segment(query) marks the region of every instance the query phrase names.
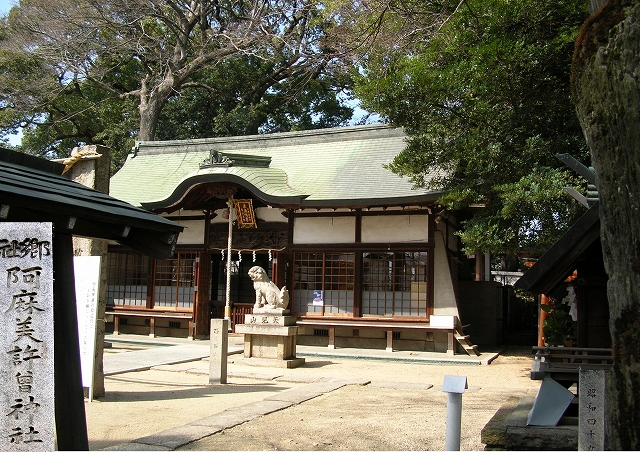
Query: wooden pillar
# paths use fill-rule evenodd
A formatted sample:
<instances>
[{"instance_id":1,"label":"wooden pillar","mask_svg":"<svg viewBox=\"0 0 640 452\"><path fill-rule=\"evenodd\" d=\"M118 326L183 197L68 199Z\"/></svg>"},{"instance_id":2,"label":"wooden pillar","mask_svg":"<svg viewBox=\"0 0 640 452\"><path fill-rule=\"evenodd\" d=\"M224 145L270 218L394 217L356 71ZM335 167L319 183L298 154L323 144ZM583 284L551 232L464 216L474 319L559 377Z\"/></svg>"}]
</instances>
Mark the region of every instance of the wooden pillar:
<instances>
[{"instance_id":1,"label":"wooden pillar","mask_svg":"<svg viewBox=\"0 0 640 452\"><path fill-rule=\"evenodd\" d=\"M335 349L335 327L329 327L329 341L328 348L331 349Z\"/></svg>"},{"instance_id":2,"label":"wooden pillar","mask_svg":"<svg viewBox=\"0 0 640 452\"><path fill-rule=\"evenodd\" d=\"M545 342L543 330L545 319L546 321L547 312L539 308L539 316L538 339L538 346L545 346ZM550 300L547 295L542 294L540 297L540 305L548 305Z\"/></svg>"},{"instance_id":3,"label":"wooden pillar","mask_svg":"<svg viewBox=\"0 0 640 452\"><path fill-rule=\"evenodd\" d=\"M475 257L475 281L483 281L484 277L484 269L483 254L479 252L476 252Z\"/></svg>"},{"instance_id":4,"label":"wooden pillar","mask_svg":"<svg viewBox=\"0 0 640 452\"><path fill-rule=\"evenodd\" d=\"M234 208L233 199L231 196L227 202L229 211L228 228L227 262L226 269L226 296L224 316L229 322L229 327L233 329L233 322L231 322L231 302L230 298L231 292L231 265L233 222Z\"/></svg>"},{"instance_id":5,"label":"wooden pillar","mask_svg":"<svg viewBox=\"0 0 640 452\"><path fill-rule=\"evenodd\" d=\"M210 312L209 303L211 298L210 290L212 273L211 270L211 251L204 251L199 254L198 270L195 283L197 286L197 290L194 308L194 315L193 319L195 326L194 336L203 337L209 334L210 318Z\"/></svg>"},{"instance_id":6,"label":"wooden pillar","mask_svg":"<svg viewBox=\"0 0 640 452\"><path fill-rule=\"evenodd\" d=\"M448 339L447 354L454 355L455 355L455 342L454 333L452 332L448 332Z\"/></svg>"},{"instance_id":7,"label":"wooden pillar","mask_svg":"<svg viewBox=\"0 0 640 452\"><path fill-rule=\"evenodd\" d=\"M360 250L355 252L354 273L353 298L354 296L353 307L353 317L357 318L361 317L362 307L363 278L364 273L363 268L363 252Z\"/></svg>"},{"instance_id":8,"label":"wooden pillar","mask_svg":"<svg viewBox=\"0 0 640 452\"><path fill-rule=\"evenodd\" d=\"M57 445L59 450L88 450L88 440L83 388L82 383L75 292L75 286L73 262L73 244L71 234L53 233L54 287L54 342L55 419L56 427Z\"/></svg>"},{"instance_id":9,"label":"wooden pillar","mask_svg":"<svg viewBox=\"0 0 640 452\"><path fill-rule=\"evenodd\" d=\"M272 259L271 264L271 269L272 281L279 287L283 284L284 278L280 271L280 252L271 252L275 254Z\"/></svg>"}]
</instances>

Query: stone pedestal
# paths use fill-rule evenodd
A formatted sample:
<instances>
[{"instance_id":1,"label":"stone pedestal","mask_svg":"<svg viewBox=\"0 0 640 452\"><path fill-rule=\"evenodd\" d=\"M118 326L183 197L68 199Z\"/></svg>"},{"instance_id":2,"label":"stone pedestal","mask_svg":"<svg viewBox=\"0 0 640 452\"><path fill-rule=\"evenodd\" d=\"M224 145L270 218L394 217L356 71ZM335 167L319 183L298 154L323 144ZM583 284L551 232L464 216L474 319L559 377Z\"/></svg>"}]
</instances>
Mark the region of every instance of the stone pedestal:
<instances>
[{"instance_id":1,"label":"stone pedestal","mask_svg":"<svg viewBox=\"0 0 640 452\"><path fill-rule=\"evenodd\" d=\"M236 333L244 334L244 364L260 366L293 368L304 365L305 359L296 357L296 345L298 329L295 325L296 317L285 315L289 311L267 309L245 315L245 324L235 326Z\"/></svg>"},{"instance_id":2,"label":"stone pedestal","mask_svg":"<svg viewBox=\"0 0 640 452\"><path fill-rule=\"evenodd\" d=\"M605 450L606 440L605 422L606 406L606 379L609 371L600 369L596 370L582 369L579 370L579 424L578 451L595 450Z\"/></svg>"},{"instance_id":3,"label":"stone pedestal","mask_svg":"<svg viewBox=\"0 0 640 452\"><path fill-rule=\"evenodd\" d=\"M227 366L228 344L228 327L229 321L226 319L211 319L210 328L210 333L209 384L227 384Z\"/></svg>"}]
</instances>

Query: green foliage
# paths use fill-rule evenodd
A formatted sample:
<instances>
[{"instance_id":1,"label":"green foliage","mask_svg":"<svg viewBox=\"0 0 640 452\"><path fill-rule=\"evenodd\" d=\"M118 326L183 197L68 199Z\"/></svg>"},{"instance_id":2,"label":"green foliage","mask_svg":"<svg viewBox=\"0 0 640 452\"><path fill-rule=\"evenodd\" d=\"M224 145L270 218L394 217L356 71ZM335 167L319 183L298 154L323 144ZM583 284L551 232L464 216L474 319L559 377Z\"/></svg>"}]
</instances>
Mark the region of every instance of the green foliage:
<instances>
[{"instance_id":1,"label":"green foliage","mask_svg":"<svg viewBox=\"0 0 640 452\"><path fill-rule=\"evenodd\" d=\"M546 344L552 346L563 346L566 340L570 339L573 333L573 322L571 317L569 314L567 305L556 302L550 305L542 304L540 305L541 309L547 313L543 327L543 332Z\"/></svg>"},{"instance_id":2,"label":"green foliage","mask_svg":"<svg viewBox=\"0 0 640 452\"><path fill-rule=\"evenodd\" d=\"M264 80L267 74L276 72L273 62L249 56L238 56L201 72L193 81L188 89L184 89L180 94L171 98L163 110L158 126L157 139L181 139L254 134L343 126L353 115L353 109L345 105L340 97L341 87L348 92L350 82L337 76L320 74L310 80L308 74L300 73L285 78L274 84L265 84Z\"/></svg>"},{"instance_id":3,"label":"green foliage","mask_svg":"<svg viewBox=\"0 0 640 452\"><path fill-rule=\"evenodd\" d=\"M106 0L99 2L84 0L23 0L0 23L0 140L18 129L24 130L23 151L52 158L66 157L74 146L86 144L111 146L115 169L120 166L136 139L181 139L251 134L342 125L352 117L353 110L344 104L350 93L350 78L345 76L326 39L325 30L330 25L323 12L324 7L315 0L296 1L236 2L204 0L177 3L166 0Z\"/></svg>"},{"instance_id":4,"label":"green foliage","mask_svg":"<svg viewBox=\"0 0 640 452\"><path fill-rule=\"evenodd\" d=\"M498 0L470 0L465 2L442 23L439 33L433 38L417 43L409 54L402 48L366 55L363 74L357 79L356 94L363 99L363 108L381 113L394 125L403 126L410 137L407 148L389 165L393 171L409 178L416 186L442 190L445 194L440 201L447 208L460 211L477 203L485 206L480 213L465 221L461 235L466 251L512 252L523 249L540 252L554 242L573 220L579 208L561 187L580 183L554 156L567 152L588 165L588 151L570 97L569 76L574 39L586 15L586 5L580 0L521 0L517 2Z\"/></svg>"}]
</instances>

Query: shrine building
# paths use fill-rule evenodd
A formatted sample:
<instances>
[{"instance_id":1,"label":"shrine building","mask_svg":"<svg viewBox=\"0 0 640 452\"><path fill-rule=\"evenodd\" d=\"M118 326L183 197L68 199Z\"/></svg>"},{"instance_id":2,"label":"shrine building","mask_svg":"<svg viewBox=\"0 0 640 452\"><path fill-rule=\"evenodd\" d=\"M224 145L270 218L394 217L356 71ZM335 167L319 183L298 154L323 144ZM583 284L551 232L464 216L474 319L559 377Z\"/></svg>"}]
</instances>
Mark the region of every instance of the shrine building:
<instances>
[{"instance_id":1,"label":"shrine building","mask_svg":"<svg viewBox=\"0 0 640 452\"><path fill-rule=\"evenodd\" d=\"M408 179L397 175L386 167L407 145L404 130L380 124L340 128L236 137L167 141L138 142L121 169L110 179L110 195L184 226L171 259L154 259L114 244L109 248L107 307L114 332L204 338L209 334L210 319L224 317L227 305L233 325L243 322L244 314L251 312L256 295L247 273L252 266L261 265L278 287L286 286L290 295L289 310L298 320L300 344L453 352L462 348L454 341L461 332L460 305L467 302L460 300L458 274L459 243L456 217L436 202L442 192L414 188ZM227 279L230 289L227 302Z\"/></svg>"}]
</instances>

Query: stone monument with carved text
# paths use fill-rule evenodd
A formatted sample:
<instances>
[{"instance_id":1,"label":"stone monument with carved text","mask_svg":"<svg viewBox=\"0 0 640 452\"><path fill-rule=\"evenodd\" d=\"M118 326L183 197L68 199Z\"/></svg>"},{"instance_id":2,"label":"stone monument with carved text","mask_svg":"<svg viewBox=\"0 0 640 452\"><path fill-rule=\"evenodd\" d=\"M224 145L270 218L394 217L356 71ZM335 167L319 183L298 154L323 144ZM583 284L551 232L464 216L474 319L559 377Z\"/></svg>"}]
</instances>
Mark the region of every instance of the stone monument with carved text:
<instances>
[{"instance_id":1,"label":"stone monument with carved text","mask_svg":"<svg viewBox=\"0 0 640 452\"><path fill-rule=\"evenodd\" d=\"M252 314L245 315L245 324L235 326L235 332L244 334L244 363L252 365L294 368L304 364L305 359L296 357L296 345L298 329L296 325L296 317L289 315L288 305L289 301L289 295L286 288L279 289L268 277L264 269L258 266L254 266L248 272L256 292L256 300Z\"/></svg>"},{"instance_id":2,"label":"stone monument with carved text","mask_svg":"<svg viewBox=\"0 0 640 452\"><path fill-rule=\"evenodd\" d=\"M54 451L54 365L53 286L52 223L14 223L0 223L0 264L4 273L0 287L0 320L2 327L0 334L2 349L0 356L0 401L2 408L0 419L0 450L25 451Z\"/></svg>"}]
</instances>

